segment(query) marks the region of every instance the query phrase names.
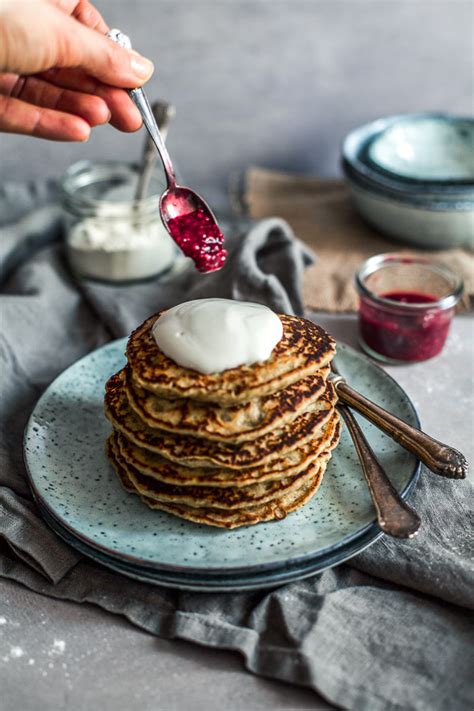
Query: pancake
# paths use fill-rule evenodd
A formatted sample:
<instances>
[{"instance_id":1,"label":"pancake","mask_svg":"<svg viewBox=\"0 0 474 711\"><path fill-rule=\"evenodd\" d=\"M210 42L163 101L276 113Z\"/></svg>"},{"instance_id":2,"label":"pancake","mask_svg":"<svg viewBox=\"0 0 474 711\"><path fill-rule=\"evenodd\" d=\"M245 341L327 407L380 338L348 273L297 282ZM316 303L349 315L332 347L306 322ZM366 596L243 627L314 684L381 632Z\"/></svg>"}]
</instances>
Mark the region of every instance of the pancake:
<instances>
[{"instance_id":1,"label":"pancake","mask_svg":"<svg viewBox=\"0 0 474 711\"><path fill-rule=\"evenodd\" d=\"M176 435L148 427L130 407L124 388L123 373L120 372L110 378L106 385L105 406L106 415L116 429L137 445L161 455L170 460L189 466L210 466L237 469L256 466L278 458L314 438L325 424L331 419L337 398L334 388L329 381L322 396L294 421L274 430L251 442L244 442L234 447L218 442L213 442L184 435Z\"/></svg>"},{"instance_id":2,"label":"pancake","mask_svg":"<svg viewBox=\"0 0 474 711\"><path fill-rule=\"evenodd\" d=\"M182 398L171 400L159 397L135 384L131 368L124 368L124 386L130 405L136 413L149 427L162 429L170 432L219 441L238 443L258 437L293 420L319 398L325 390L329 367L292 384L280 391L248 402L225 407L210 403L200 402Z\"/></svg>"},{"instance_id":3,"label":"pancake","mask_svg":"<svg viewBox=\"0 0 474 711\"><path fill-rule=\"evenodd\" d=\"M219 487L244 487L259 482L272 481L295 476L308 468L323 451L330 451L337 446L340 436L340 425L339 416L336 411L327 424L322 427L320 435L292 452L287 456L256 467L239 470L221 468L195 467L190 468L169 460L157 454L136 445L129 441L121 433L116 433L115 439L119 453L126 463L130 464L141 473L167 484L180 486Z\"/></svg>"},{"instance_id":4,"label":"pancake","mask_svg":"<svg viewBox=\"0 0 474 711\"><path fill-rule=\"evenodd\" d=\"M283 519L289 513L303 506L316 492L321 482L330 457L329 453L321 456L318 469L314 476L303 483L301 487L280 497L266 503L242 509L226 511L213 508L199 508L156 500L146 496L140 496L141 500L151 508L161 510L192 522L230 529L246 525L252 525L260 522ZM113 447L108 446L108 456L124 488L131 493L139 495L127 473L118 460Z\"/></svg>"},{"instance_id":5,"label":"pancake","mask_svg":"<svg viewBox=\"0 0 474 711\"><path fill-rule=\"evenodd\" d=\"M177 486L164 483L142 473L122 457L117 442L116 435L111 435L108 443L107 450L112 453L112 459L118 463L126 472L127 476L138 493L157 501L184 505L195 508L208 508L228 510L235 510L262 504L281 497L299 489L306 481L314 477L319 472L319 464L317 459L312 462L304 469L295 475L272 481L252 483L251 485L236 488L228 487Z\"/></svg>"},{"instance_id":6,"label":"pancake","mask_svg":"<svg viewBox=\"0 0 474 711\"><path fill-rule=\"evenodd\" d=\"M318 371L330 362L335 354L335 342L322 328L305 319L287 315L279 315L283 325L283 336L267 360L248 366L242 366L211 374L204 374L180 366L160 350L152 335L152 326L160 314L156 314L147 320L131 334L127 347L126 354L137 385L161 397L171 398L189 398L194 400L216 402L223 406L244 402L276 392Z\"/></svg>"}]
</instances>

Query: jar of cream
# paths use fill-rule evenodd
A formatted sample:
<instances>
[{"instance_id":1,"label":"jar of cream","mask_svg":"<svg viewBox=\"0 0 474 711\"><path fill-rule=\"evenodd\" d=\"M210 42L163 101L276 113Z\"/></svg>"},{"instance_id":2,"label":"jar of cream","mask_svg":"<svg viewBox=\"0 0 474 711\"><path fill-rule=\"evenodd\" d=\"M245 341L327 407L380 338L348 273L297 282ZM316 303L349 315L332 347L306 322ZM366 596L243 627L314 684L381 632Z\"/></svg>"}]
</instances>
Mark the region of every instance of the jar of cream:
<instances>
[{"instance_id":1,"label":"jar of cream","mask_svg":"<svg viewBox=\"0 0 474 711\"><path fill-rule=\"evenodd\" d=\"M162 223L159 212L159 198L166 187L164 175L157 170L151 178L149 194L144 200L134 200L136 186L139 178L137 165L118 162L93 163L88 161L82 161L68 168L62 179L61 190L65 228L67 256L72 270L80 276L108 282L129 282L153 277L169 269L178 255L178 250Z\"/></svg>"},{"instance_id":2,"label":"jar of cream","mask_svg":"<svg viewBox=\"0 0 474 711\"><path fill-rule=\"evenodd\" d=\"M359 312L359 329L361 346L371 356L390 364L395 364L427 360L441 352L447 337L456 305L463 293L463 284L461 279L449 269L428 259L411 257L400 254L381 254L368 259L361 267L355 277L355 284L360 297Z\"/></svg>"}]
</instances>

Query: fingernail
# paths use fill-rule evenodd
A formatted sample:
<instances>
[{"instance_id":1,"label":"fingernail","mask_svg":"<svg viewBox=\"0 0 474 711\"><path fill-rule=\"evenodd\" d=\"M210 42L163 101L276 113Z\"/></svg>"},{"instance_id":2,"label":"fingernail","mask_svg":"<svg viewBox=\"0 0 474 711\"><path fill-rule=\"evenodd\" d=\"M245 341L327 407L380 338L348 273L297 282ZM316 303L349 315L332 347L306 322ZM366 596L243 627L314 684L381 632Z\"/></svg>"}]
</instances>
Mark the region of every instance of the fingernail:
<instances>
[{"instance_id":1,"label":"fingernail","mask_svg":"<svg viewBox=\"0 0 474 711\"><path fill-rule=\"evenodd\" d=\"M141 79L146 79L150 78L154 71L154 66L152 62L144 57L135 52L131 51L131 67L133 72Z\"/></svg>"}]
</instances>

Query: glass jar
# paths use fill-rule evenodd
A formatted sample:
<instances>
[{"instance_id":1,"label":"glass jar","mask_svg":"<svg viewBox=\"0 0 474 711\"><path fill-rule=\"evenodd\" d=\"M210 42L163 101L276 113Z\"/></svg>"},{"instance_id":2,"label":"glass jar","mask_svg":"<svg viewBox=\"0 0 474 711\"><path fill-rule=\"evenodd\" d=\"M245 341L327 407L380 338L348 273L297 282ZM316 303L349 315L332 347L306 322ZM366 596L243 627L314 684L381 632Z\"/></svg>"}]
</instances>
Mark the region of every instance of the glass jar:
<instances>
[{"instance_id":1,"label":"glass jar","mask_svg":"<svg viewBox=\"0 0 474 711\"><path fill-rule=\"evenodd\" d=\"M355 282L360 298L359 315L360 345L370 356L391 364L395 364L427 360L440 353L446 340L456 305L463 293L463 281L448 268L424 258L414 258L398 254L382 254L368 259L357 272Z\"/></svg>"},{"instance_id":2,"label":"glass jar","mask_svg":"<svg viewBox=\"0 0 474 711\"><path fill-rule=\"evenodd\" d=\"M67 256L72 270L80 276L108 282L129 282L153 277L170 268L177 256L178 250L162 223L159 212L159 199L166 186L164 175L156 170L151 179L149 193L143 201L134 199L139 174L137 165L119 162L94 163L89 161L82 161L70 167L63 176L61 186Z\"/></svg>"}]
</instances>

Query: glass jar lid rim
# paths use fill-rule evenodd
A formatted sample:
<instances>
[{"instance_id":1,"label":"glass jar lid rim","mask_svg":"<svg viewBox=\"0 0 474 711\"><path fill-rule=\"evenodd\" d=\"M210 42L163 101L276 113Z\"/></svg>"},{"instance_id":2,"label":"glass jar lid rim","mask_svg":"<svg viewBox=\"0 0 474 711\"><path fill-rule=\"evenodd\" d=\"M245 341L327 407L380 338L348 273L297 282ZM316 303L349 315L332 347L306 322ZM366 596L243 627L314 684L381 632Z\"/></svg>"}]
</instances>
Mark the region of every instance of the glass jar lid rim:
<instances>
[{"instance_id":1,"label":"glass jar lid rim","mask_svg":"<svg viewBox=\"0 0 474 711\"><path fill-rule=\"evenodd\" d=\"M385 253L369 257L355 273L355 284L359 293L386 307L402 308L408 311L415 311L433 309L447 309L456 305L464 293L464 285L462 279L453 271L449 267L424 257L412 256L400 253ZM403 264L411 264L423 267L444 277L451 285L451 289L449 293L435 301L427 303L405 303L378 295L366 286L365 279L380 269L394 267Z\"/></svg>"},{"instance_id":2,"label":"glass jar lid rim","mask_svg":"<svg viewBox=\"0 0 474 711\"><path fill-rule=\"evenodd\" d=\"M102 198L95 198L85 194L80 189L105 179L108 175L114 177L138 175L139 167L137 163L122 161L105 161L95 162L88 160L82 160L70 166L61 177L60 185L63 197L68 203L83 207L88 206L106 205L112 208L139 202L144 206L151 204L155 205L162 195L160 190L148 194L141 200L130 199L129 201L109 200Z\"/></svg>"}]
</instances>

